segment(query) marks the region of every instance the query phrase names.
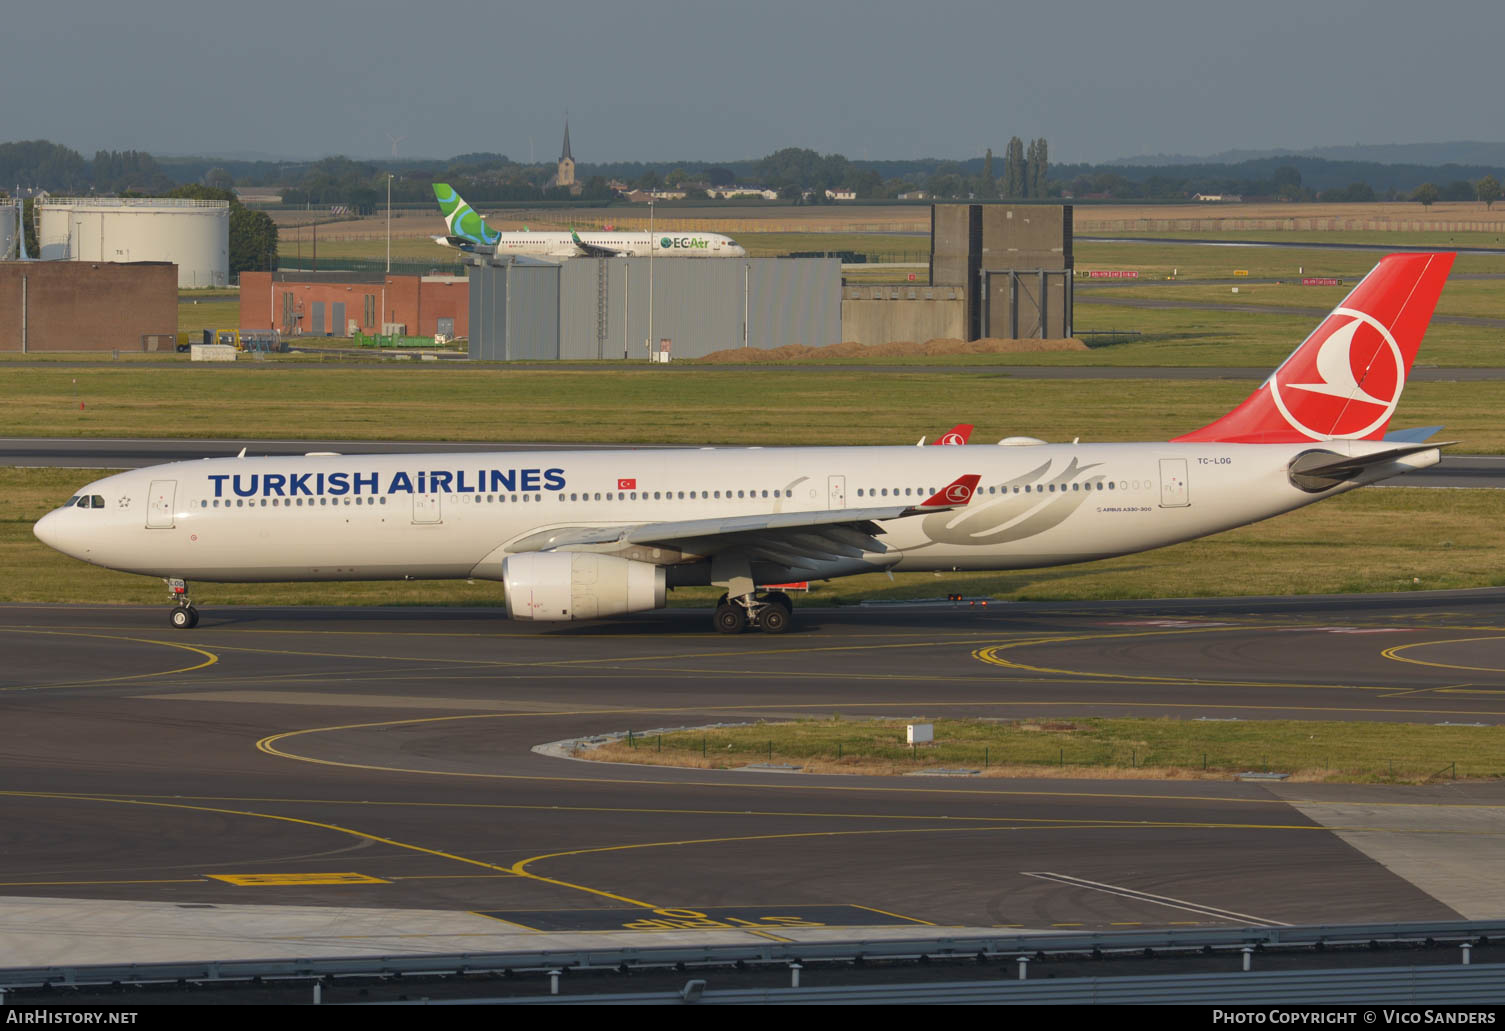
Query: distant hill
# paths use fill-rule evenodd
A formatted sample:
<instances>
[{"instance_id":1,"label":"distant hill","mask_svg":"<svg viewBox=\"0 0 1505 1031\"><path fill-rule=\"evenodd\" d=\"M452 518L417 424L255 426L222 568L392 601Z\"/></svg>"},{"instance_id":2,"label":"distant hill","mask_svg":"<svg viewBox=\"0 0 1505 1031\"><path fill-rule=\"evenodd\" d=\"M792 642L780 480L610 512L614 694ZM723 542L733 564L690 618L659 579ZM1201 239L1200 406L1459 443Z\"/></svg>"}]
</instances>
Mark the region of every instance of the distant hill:
<instances>
[{"instance_id":1,"label":"distant hill","mask_svg":"<svg viewBox=\"0 0 1505 1031\"><path fill-rule=\"evenodd\" d=\"M1435 167L1451 165L1485 167L1505 167L1505 142L1453 141L1438 143L1397 144L1358 144L1317 147L1298 150L1288 149L1255 150L1251 149L1233 149L1209 156L1161 155L1126 157L1103 163L1112 166L1161 167L1188 165L1235 165L1247 162L1288 157L1317 158L1335 162L1372 163Z\"/></svg>"}]
</instances>

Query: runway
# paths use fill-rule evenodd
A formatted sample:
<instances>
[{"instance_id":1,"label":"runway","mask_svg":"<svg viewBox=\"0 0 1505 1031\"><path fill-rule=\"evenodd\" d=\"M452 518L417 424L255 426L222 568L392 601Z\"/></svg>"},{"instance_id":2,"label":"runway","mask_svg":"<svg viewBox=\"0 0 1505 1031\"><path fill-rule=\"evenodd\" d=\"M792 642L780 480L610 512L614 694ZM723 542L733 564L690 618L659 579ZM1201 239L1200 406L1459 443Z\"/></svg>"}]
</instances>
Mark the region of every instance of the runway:
<instances>
[{"instance_id":1,"label":"runway","mask_svg":"<svg viewBox=\"0 0 1505 1031\"><path fill-rule=\"evenodd\" d=\"M1366 597L800 609L801 629L784 637L708 634L703 611L670 611L541 630L483 610L215 608L208 597L196 632L169 631L164 609L0 606L0 706L7 732L0 754L0 912L35 914L18 939L14 920L0 930L0 966L20 950L88 952L101 940L146 960L178 947L336 952L484 949L498 940L673 933L874 935L938 927L1092 929L1481 918L1505 914L1505 876L1496 860L1505 825L1505 784L1463 783L1408 788L1235 782L823 776L750 770L704 771L589 763L538 753L535 746L603 732L808 717L1065 717L1090 715L1488 723L1505 720L1505 590ZM235 912L240 935L206 930Z\"/></svg>"}]
</instances>

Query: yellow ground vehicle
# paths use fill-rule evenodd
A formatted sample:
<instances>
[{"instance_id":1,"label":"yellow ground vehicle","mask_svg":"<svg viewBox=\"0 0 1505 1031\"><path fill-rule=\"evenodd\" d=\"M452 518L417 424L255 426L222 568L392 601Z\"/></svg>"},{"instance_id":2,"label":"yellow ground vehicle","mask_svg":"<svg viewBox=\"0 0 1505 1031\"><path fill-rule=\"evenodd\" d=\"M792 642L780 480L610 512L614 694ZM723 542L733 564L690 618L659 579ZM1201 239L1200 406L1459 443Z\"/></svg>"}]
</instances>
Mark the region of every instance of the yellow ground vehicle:
<instances>
[{"instance_id":1,"label":"yellow ground vehicle","mask_svg":"<svg viewBox=\"0 0 1505 1031\"><path fill-rule=\"evenodd\" d=\"M200 331L179 331L176 335L176 352L188 353L194 344L215 344L231 346L238 351L268 351L275 352L283 350L279 336L275 331L244 331L236 329L204 329Z\"/></svg>"}]
</instances>

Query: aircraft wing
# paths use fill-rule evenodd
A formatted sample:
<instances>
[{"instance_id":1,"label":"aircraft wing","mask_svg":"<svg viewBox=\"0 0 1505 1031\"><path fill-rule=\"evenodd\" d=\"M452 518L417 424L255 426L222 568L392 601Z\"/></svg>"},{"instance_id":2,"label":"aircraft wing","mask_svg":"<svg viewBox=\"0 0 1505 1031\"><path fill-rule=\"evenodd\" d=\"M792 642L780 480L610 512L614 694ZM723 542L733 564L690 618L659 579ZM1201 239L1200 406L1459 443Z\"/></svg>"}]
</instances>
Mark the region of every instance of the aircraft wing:
<instances>
[{"instance_id":1,"label":"aircraft wing","mask_svg":"<svg viewBox=\"0 0 1505 1031\"><path fill-rule=\"evenodd\" d=\"M582 241L576 231L571 230L571 240L582 256L597 257L615 257L621 255L621 251L603 246Z\"/></svg>"},{"instance_id":2,"label":"aircraft wing","mask_svg":"<svg viewBox=\"0 0 1505 1031\"><path fill-rule=\"evenodd\" d=\"M972 473L959 478L918 505L897 505L796 512L780 512L608 526L563 526L534 534L508 545L509 552L590 549L613 545L658 547L703 556L735 548L747 552L750 557L793 567L808 565L808 560L826 561L888 551L887 546L877 539L878 522L962 507L970 501L981 476Z\"/></svg>"}]
</instances>

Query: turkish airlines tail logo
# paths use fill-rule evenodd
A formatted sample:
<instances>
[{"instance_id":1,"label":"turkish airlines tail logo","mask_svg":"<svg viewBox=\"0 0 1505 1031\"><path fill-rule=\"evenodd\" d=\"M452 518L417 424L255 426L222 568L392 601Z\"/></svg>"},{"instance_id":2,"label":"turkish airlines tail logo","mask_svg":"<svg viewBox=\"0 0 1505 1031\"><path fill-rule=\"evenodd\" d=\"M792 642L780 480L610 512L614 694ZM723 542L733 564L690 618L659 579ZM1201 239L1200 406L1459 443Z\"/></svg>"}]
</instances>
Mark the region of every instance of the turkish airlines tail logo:
<instances>
[{"instance_id":1,"label":"turkish airlines tail logo","mask_svg":"<svg viewBox=\"0 0 1505 1031\"><path fill-rule=\"evenodd\" d=\"M920 507L927 508L953 507L968 504L980 480L980 474L968 474L960 477L925 500Z\"/></svg>"},{"instance_id":2,"label":"turkish airlines tail logo","mask_svg":"<svg viewBox=\"0 0 1505 1031\"><path fill-rule=\"evenodd\" d=\"M1274 443L1332 439L1380 439L1397 407L1409 372L1454 259L1453 253L1392 255L1385 257L1247 400L1218 421L1175 440L1179 442L1213 441Z\"/></svg>"},{"instance_id":3,"label":"turkish airlines tail logo","mask_svg":"<svg viewBox=\"0 0 1505 1031\"><path fill-rule=\"evenodd\" d=\"M966 445L974 426L971 424L959 424L941 436L933 443L937 445Z\"/></svg>"}]
</instances>

